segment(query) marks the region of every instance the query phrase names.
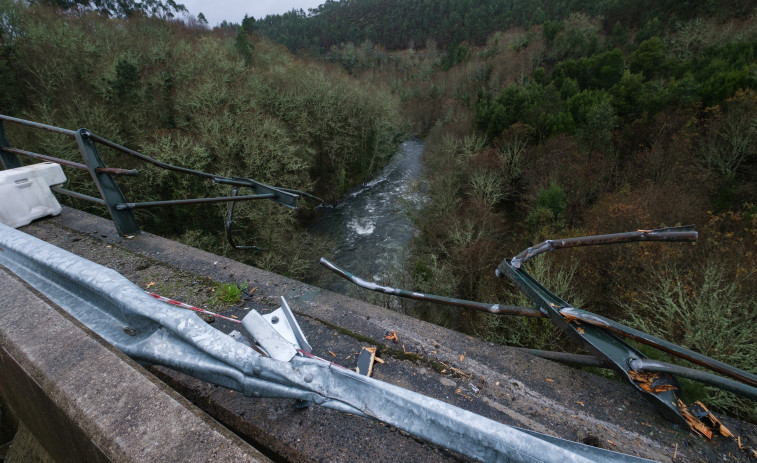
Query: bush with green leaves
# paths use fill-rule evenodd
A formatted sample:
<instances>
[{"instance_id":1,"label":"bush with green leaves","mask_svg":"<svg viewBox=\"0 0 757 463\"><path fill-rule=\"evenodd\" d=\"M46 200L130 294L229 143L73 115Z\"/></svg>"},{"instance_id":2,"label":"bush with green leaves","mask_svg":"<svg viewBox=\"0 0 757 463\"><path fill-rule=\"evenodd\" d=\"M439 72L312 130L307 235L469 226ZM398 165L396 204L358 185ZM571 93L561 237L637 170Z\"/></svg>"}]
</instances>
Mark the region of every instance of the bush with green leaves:
<instances>
[{"instance_id":1,"label":"bush with green leaves","mask_svg":"<svg viewBox=\"0 0 757 463\"><path fill-rule=\"evenodd\" d=\"M686 271L664 267L656 272L650 270L648 274L657 274L654 284L639 294L634 300L621 303L627 314L627 324L633 327L750 372L757 374L757 302L753 299L744 297L737 283L729 279L728 273L721 264L709 263L700 278ZM713 387L707 387L706 403L714 409L753 420L757 419L757 406L754 402Z\"/></svg>"}]
</instances>

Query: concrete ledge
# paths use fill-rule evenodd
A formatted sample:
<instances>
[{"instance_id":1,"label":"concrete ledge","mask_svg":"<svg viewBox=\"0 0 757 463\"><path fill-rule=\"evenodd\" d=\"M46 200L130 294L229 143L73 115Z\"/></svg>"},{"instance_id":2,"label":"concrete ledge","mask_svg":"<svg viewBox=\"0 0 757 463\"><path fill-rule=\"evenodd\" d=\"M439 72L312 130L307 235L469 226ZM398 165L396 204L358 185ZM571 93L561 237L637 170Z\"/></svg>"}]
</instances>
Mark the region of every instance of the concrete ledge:
<instances>
[{"instance_id":1,"label":"concrete ledge","mask_svg":"<svg viewBox=\"0 0 757 463\"><path fill-rule=\"evenodd\" d=\"M500 422L659 461L753 461L750 455L740 450L734 440L718 437L708 442L663 420L630 386L458 333L384 309L147 233L127 240L119 238L110 221L65 207L61 215L22 227L22 231L115 270L143 287L156 280L169 297L191 302L197 291L191 281L247 282L255 290L253 298L223 313L241 319L251 308L266 312L278 306L279 296L286 296L316 354L353 369L360 347L375 346L385 363L374 367L373 377L451 403ZM297 462L458 461L459 456L428 445L380 423L317 407L298 410L290 399L254 399L159 367L152 371L209 414L276 460ZM757 426L722 416L723 422L748 446L757 446ZM214 326L227 333L239 325L216 319ZM131 410L115 408L110 419L122 420ZM402 342L396 344L384 337L394 330ZM93 358L81 360L93 364Z\"/></svg>"},{"instance_id":2,"label":"concrete ledge","mask_svg":"<svg viewBox=\"0 0 757 463\"><path fill-rule=\"evenodd\" d=\"M63 462L158 462L203 461L268 462L267 458L148 373L141 367L103 342L88 330L38 297L23 284L0 267L0 396L24 426L39 442L53 460Z\"/></svg>"}]
</instances>

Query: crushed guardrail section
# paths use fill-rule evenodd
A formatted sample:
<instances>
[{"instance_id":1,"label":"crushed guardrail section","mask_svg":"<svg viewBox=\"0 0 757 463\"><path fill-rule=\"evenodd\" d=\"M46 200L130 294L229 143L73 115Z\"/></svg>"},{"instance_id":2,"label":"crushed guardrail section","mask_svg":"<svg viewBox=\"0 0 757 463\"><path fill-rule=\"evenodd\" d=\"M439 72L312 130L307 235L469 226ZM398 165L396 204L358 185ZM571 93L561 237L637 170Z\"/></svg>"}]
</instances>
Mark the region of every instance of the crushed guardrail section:
<instances>
[{"instance_id":1,"label":"crushed guardrail section","mask_svg":"<svg viewBox=\"0 0 757 463\"><path fill-rule=\"evenodd\" d=\"M497 277L509 279L536 307L515 307L449 298L378 285L353 275L322 258L322 265L358 286L385 294L499 314L549 318L564 332L594 355L589 356L529 350L532 354L573 363L612 368L628 381L640 393L667 419L690 428L701 435L711 439L713 431L728 437L734 437L702 403L687 405L680 400L681 386L676 376L683 377L717 387L757 401L757 375L748 372L587 311L575 308L545 288L522 268L523 263L534 256L559 249L583 246L653 241L672 242L696 241L698 236L692 225L660 229L546 241L525 250L511 259L505 259L496 270ZM718 375L704 371L650 359L622 339L634 340L718 373Z\"/></svg>"},{"instance_id":2,"label":"crushed guardrail section","mask_svg":"<svg viewBox=\"0 0 757 463\"><path fill-rule=\"evenodd\" d=\"M0 223L0 263L6 267L116 347L140 363L162 365L215 384L239 391L250 397L288 398L382 421L425 440L481 461L608 462L639 462L647 460L505 425L463 409L358 373L307 353L304 336L283 300L280 315L268 314L268 319L253 311L241 321L259 334L252 339L260 353L244 338L237 340L211 327L196 314L158 301L116 272L6 226ZM277 327L288 321L291 332ZM296 353L286 361L293 349ZM285 348L282 340L290 345Z\"/></svg>"}]
</instances>

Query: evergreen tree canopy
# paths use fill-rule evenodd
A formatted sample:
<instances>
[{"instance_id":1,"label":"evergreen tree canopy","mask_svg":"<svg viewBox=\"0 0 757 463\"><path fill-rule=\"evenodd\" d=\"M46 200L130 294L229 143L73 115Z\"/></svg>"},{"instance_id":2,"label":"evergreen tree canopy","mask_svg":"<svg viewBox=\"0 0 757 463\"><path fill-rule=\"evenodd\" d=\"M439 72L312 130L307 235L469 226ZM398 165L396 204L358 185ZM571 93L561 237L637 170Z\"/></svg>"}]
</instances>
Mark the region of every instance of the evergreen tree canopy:
<instances>
[{"instance_id":1,"label":"evergreen tree canopy","mask_svg":"<svg viewBox=\"0 0 757 463\"><path fill-rule=\"evenodd\" d=\"M140 1L130 0L33 0L29 3L38 3L57 7L66 10L74 9L78 8L95 10L107 16L126 18L138 13L165 18L173 17L175 13L187 12L186 7L182 4L176 3L176 0L144 0Z\"/></svg>"}]
</instances>

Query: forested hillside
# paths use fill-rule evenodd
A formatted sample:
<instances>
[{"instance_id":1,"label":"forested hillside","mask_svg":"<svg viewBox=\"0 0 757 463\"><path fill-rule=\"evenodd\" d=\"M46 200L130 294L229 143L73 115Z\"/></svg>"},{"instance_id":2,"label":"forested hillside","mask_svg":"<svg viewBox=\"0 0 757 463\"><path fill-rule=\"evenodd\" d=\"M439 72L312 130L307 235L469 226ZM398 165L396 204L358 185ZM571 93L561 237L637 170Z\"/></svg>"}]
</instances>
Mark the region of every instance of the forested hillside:
<instances>
[{"instance_id":1,"label":"forested hillside","mask_svg":"<svg viewBox=\"0 0 757 463\"><path fill-rule=\"evenodd\" d=\"M483 45L493 32L506 30L513 27L529 27L551 21L563 21L573 14L580 13L601 18L601 27L608 36L617 24L627 27L637 27L648 23L663 22L666 27L674 27L677 21L687 21L694 18L719 18L747 17L754 4L749 0L640 0L629 3L615 0L368 0L328 0L317 8L308 11L294 10L282 15L271 15L254 21L254 30L288 46L293 51L322 52L342 43L361 43L367 40L392 50L423 47L428 39L445 48L465 42L470 45Z\"/></svg>"},{"instance_id":2,"label":"forested hillside","mask_svg":"<svg viewBox=\"0 0 757 463\"><path fill-rule=\"evenodd\" d=\"M236 29L210 31L197 21L179 22L135 12L127 18L116 18L87 9L67 9L0 0L0 113L70 129L85 127L106 138L168 163L230 176L249 177L270 184L306 191L333 201L351 186L369 178L394 152L400 127L397 98L378 87L361 85L337 67L295 59L282 47ZM236 258L299 277L317 258L297 214L279 205L261 201L238 204L235 213L235 233L238 244L256 244L269 252L236 254ZM146 230L169 236L221 253L226 251L223 228L227 205L138 210L137 219ZM132 202L230 195L231 188L164 171L102 149L101 154L110 167L139 167L140 177L118 180L128 200ZM12 146L82 162L74 141L49 132L21 130L17 125L5 124ZM67 169L67 188L98 196L87 173ZM311 210L317 203L301 203ZM90 208L95 213L105 212L100 208Z\"/></svg>"},{"instance_id":3,"label":"forested hillside","mask_svg":"<svg viewBox=\"0 0 757 463\"><path fill-rule=\"evenodd\" d=\"M421 231L404 285L414 290L489 302L528 304L515 290L496 278L493 271L501 260L546 239L695 224L701 235L698 244L619 245L560 252L535 259L526 269L571 302L757 373L757 71L757 25L753 1L532 2L356 0L329 3L310 13L296 12L255 22L256 29L300 51L313 51L341 64L353 75L376 85L388 85L402 99L404 112L426 139L430 199L417 221ZM502 343L550 349L576 349L547 322L408 304L406 311ZM757 420L757 406L711 390L708 404Z\"/></svg>"}]
</instances>

